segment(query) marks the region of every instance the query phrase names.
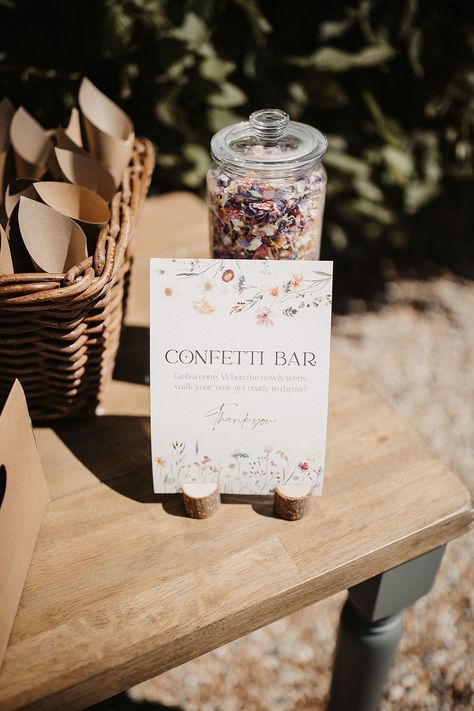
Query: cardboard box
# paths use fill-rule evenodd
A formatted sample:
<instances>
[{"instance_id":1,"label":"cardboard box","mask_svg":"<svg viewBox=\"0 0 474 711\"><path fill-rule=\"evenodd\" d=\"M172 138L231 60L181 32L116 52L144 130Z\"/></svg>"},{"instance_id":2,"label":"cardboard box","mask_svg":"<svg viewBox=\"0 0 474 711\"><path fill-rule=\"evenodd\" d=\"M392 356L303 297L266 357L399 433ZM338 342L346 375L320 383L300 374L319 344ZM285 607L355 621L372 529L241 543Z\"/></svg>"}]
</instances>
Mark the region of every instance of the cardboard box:
<instances>
[{"instance_id":1,"label":"cardboard box","mask_svg":"<svg viewBox=\"0 0 474 711\"><path fill-rule=\"evenodd\" d=\"M0 667L3 661L8 641L18 607L46 505L48 501L48 491L32 428L25 397L20 381L16 380L11 390L0 417Z\"/></svg>"}]
</instances>

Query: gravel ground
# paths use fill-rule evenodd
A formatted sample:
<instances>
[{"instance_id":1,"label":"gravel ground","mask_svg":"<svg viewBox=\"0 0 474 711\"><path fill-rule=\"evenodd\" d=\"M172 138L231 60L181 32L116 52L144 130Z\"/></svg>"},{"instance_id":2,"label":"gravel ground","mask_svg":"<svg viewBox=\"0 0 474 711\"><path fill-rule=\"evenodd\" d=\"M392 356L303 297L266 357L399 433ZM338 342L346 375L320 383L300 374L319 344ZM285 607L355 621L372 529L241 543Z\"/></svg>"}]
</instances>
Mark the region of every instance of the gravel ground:
<instances>
[{"instance_id":1,"label":"gravel ground","mask_svg":"<svg viewBox=\"0 0 474 711\"><path fill-rule=\"evenodd\" d=\"M386 398L424 437L436 453L453 467L474 490L474 440L472 431L474 420L474 287L472 283L443 278L432 282L399 281L390 286L387 306L377 312L365 313L360 304L354 304L355 313L335 319L334 332L338 350L369 376ZM339 612L345 597L343 593L288 617L194 661L135 687L129 694L107 704L107 709L140 708L178 708L186 711L323 711L329 687L331 661ZM474 708L474 660L473 589L474 537L473 532L450 545L431 595L415 604L406 615L405 633L379 711L459 711Z\"/></svg>"}]
</instances>

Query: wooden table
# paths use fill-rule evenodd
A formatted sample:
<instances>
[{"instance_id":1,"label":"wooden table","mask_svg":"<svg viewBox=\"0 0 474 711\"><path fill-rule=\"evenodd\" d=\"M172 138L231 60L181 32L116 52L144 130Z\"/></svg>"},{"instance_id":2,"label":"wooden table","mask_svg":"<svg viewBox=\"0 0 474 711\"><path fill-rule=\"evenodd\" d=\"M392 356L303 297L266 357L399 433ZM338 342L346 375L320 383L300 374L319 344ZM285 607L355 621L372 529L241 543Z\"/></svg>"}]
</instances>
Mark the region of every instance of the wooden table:
<instances>
[{"instance_id":1,"label":"wooden table","mask_svg":"<svg viewBox=\"0 0 474 711\"><path fill-rule=\"evenodd\" d=\"M293 523L273 518L269 499L229 500L211 520L194 520L184 517L180 497L159 497L152 494L149 436L148 347L148 256L207 256L206 216L203 204L191 195L181 193L148 200L143 217L128 316L116 378L107 396L102 417L35 430L51 493L51 502L42 527L0 678L0 709L81 709L345 588L352 588L340 632L331 708L345 708L338 689L347 688L352 695L350 709L373 707L400 632L399 611L429 589L441 555L439 546L467 531L474 519L469 494L457 477L430 452L420 438L385 402L365 378L334 352L332 358L326 483L323 497L313 502L309 517ZM371 640L377 638L379 646L376 655ZM350 670L344 660L351 653Z\"/></svg>"}]
</instances>

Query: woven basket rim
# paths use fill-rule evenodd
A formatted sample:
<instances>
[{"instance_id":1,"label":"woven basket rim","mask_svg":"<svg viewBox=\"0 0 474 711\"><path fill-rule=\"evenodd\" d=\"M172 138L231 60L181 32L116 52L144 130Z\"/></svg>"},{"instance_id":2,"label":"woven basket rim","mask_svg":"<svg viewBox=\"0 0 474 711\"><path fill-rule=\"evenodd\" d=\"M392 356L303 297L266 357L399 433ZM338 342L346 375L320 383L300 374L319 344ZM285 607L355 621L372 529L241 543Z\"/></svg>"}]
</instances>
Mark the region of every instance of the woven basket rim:
<instances>
[{"instance_id":1,"label":"woven basket rim","mask_svg":"<svg viewBox=\"0 0 474 711\"><path fill-rule=\"evenodd\" d=\"M147 190L154 164L154 153L152 145L148 139L135 138L131 161L125 172L122 183L111 201L111 216L109 222L100 230L94 254L64 274L40 273L36 272L0 275L0 314L11 315L11 311L35 311L46 308L60 310L63 304L70 319L71 305L77 302L78 310L82 309L105 293L113 282L123 263L138 202Z\"/></svg>"}]
</instances>

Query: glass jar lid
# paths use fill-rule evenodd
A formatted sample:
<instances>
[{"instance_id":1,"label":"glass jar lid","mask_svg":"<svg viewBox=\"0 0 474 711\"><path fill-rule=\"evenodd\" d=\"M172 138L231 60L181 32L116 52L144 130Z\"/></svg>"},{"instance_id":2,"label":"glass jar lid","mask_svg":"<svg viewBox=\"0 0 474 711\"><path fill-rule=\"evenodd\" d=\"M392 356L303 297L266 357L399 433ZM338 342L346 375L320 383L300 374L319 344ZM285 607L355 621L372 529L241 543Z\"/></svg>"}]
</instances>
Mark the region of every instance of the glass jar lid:
<instances>
[{"instance_id":1,"label":"glass jar lid","mask_svg":"<svg viewBox=\"0 0 474 711\"><path fill-rule=\"evenodd\" d=\"M248 120L223 128L214 135L211 141L211 153L214 160L231 166L238 169L283 174L290 173L320 161L327 148L327 139L320 131L308 125L290 120L288 114L278 109L264 109L252 113Z\"/></svg>"}]
</instances>

